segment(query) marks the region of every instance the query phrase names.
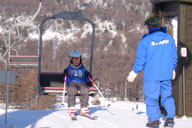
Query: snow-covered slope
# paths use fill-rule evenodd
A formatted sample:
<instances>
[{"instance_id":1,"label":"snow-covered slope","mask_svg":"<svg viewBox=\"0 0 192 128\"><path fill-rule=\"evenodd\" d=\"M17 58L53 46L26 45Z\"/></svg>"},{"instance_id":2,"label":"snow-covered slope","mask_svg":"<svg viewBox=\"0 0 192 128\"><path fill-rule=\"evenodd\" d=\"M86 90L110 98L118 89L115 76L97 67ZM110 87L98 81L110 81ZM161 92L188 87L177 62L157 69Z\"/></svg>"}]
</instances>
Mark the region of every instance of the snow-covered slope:
<instances>
[{"instance_id":1,"label":"snow-covered slope","mask_svg":"<svg viewBox=\"0 0 192 128\"><path fill-rule=\"evenodd\" d=\"M87 118L79 116L77 116L78 120L76 121L72 121L68 115L67 108L67 107L62 108L64 109L59 108L50 110L9 110L8 119L8 124L10 124L6 126L12 126L12 128L67 128L144 128L147 121L147 119L145 111L145 106L143 103L136 103L124 101L125 102L119 102L111 103L111 105L107 110L106 107L96 106L91 105L89 109L90 109L91 114L99 116L97 120L91 120ZM176 118L175 121L176 123L175 128L191 128L192 124L192 120L189 118L185 120L180 119ZM4 110L0 109L0 128L5 128L4 121ZM161 118L161 127L159 128L162 128L164 122ZM77 111L79 111L79 105L76 106ZM137 104L138 104L138 109L136 109Z\"/></svg>"}]
</instances>

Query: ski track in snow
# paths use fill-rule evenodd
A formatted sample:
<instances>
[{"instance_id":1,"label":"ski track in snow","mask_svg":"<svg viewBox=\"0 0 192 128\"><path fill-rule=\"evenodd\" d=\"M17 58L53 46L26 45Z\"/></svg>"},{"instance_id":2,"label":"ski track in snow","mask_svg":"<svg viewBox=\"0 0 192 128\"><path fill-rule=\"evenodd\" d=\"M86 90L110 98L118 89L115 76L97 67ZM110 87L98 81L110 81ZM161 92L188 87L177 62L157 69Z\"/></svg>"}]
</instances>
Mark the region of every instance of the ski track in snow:
<instances>
[{"instance_id":1,"label":"ski track in snow","mask_svg":"<svg viewBox=\"0 0 192 128\"><path fill-rule=\"evenodd\" d=\"M0 128L65 128L119 128L144 128L147 121L147 117L145 111L145 104L141 103L138 103L138 111L137 109L136 111L136 105L137 103L129 102L114 102L116 103L111 103L111 105L108 109L108 111L105 107L97 106L90 106L89 109L91 114L99 116L96 120L92 120L82 116L77 115L77 121L72 121L70 116L68 114L67 108L60 108L49 110L11 110L10 108L8 115L8 125L5 126L4 121L5 120L4 109L0 109ZM191 128L192 124L192 122L191 118L184 120L176 118L175 121L176 123L175 128ZM160 128L163 128L163 124L164 122L161 117L161 124ZM79 105L77 105L76 108L77 112L79 112Z\"/></svg>"}]
</instances>

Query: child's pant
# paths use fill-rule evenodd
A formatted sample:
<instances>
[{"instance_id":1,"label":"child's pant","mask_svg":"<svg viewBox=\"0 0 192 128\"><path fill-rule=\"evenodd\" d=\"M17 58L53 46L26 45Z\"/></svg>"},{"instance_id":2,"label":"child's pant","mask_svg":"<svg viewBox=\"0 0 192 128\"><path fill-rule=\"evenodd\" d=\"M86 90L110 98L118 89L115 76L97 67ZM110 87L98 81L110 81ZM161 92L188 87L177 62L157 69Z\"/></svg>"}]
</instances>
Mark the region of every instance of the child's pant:
<instances>
[{"instance_id":1,"label":"child's pant","mask_svg":"<svg viewBox=\"0 0 192 128\"><path fill-rule=\"evenodd\" d=\"M81 108L86 107L88 106L89 94L89 87L84 83L70 83L67 91L68 97L68 107L70 107L75 106L76 96L76 94L78 93L78 89L80 92L80 100Z\"/></svg>"}]
</instances>

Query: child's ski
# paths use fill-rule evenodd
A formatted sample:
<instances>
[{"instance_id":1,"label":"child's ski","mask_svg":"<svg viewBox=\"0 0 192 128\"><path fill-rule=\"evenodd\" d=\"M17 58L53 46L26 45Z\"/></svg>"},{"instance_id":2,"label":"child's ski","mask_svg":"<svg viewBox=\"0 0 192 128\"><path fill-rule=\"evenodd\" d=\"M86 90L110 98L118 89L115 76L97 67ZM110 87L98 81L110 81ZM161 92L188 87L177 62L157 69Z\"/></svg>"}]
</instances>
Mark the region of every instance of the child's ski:
<instances>
[{"instance_id":1,"label":"child's ski","mask_svg":"<svg viewBox=\"0 0 192 128\"><path fill-rule=\"evenodd\" d=\"M84 114L78 114L80 115L88 118L92 120L94 120L99 117L95 116Z\"/></svg>"},{"instance_id":2,"label":"child's ski","mask_svg":"<svg viewBox=\"0 0 192 128\"><path fill-rule=\"evenodd\" d=\"M77 117L73 114L69 115L71 116L71 120L77 120Z\"/></svg>"},{"instance_id":3,"label":"child's ski","mask_svg":"<svg viewBox=\"0 0 192 128\"><path fill-rule=\"evenodd\" d=\"M78 115L86 117L92 120L97 120L95 119L99 117L98 116L94 116L86 114L79 113L75 113L76 117Z\"/></svg>"}]
</instances>

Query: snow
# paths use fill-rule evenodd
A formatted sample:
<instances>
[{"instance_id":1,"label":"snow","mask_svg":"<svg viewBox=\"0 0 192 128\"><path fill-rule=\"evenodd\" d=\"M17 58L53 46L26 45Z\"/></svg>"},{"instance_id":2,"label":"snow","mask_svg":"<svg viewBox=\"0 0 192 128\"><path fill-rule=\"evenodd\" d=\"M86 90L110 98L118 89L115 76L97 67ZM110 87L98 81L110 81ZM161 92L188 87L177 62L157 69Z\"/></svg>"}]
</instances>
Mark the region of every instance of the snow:
<instances>
[{"instance_id":1,"label":"snow","mask_svg":"<svg viewBox=\"0 0 192 128\"><path fill-rule=\"evenodd\" d=\"M177 37L178 29L178 17L176 17L178 16L174 17L171 23L172 23L173 29L173 38L175 39L175 43L177 47L178 40L177 38L178 36Z\"/></svg>"},{"instance_id":2,"label":"snow","mask_svg":"<svg viewBox=\"0 0 192 128\"><path fill-rule=\"evenodd\" d=\"M0 33L3 33L3 29L0 25Z\"/></svg>"},{"instance_id":3,"label":"snow","mask_svg":"<svg viewBox=\"0 0 192 128\"><path fill-rule=\"evenodd\" d=\"M43 41L47 41L52 39L56 39L60 41L65 40L63 41L71 40L75 40L78 38L74 35L76 34L80 31L78 29L74 29L74 28L70 31L72 32L67 32L70 30L66 29L68 30L62 32L61 34L61 32L57 32L53 30L50 28L48 29L47 29L43 35ZM33 40L37 40L39 37L38 33L34 32L30 32L32 33L29 33L29 38Z\"/></svg>"},{"instance_id":4,"label":"snow","mask_svg":"<svg viewBox=\"0 0 192 128\"><path fill-rule=\"evenodd\" d=\"M95 4L96 7L107 9L108 4L106 2L104 2L104 0L92 0L92 1ZM111 4L113 2L113 0L110 1ZM108 2L109 2L109 1Z\"/></svg>"},{"instance_id":5,"label":"snow","mask_svg":"<svg viewBox=\"0 0 192 128\"><path fill-rule=\"evenodd\" d=\"M140 24L136 24L133 29L129 30L129 32L135 32L140 33L144 33L145 31L145 30L141 28L144 27Z\"/></svg>"},{"instance_id":6,"label":"snow","mask_svg":"<svg viewBox=\"0 0 192 128\"><path fill-rule=\"evenodd\" d=\"M81 35L81 39L86 38L86 36L88 33L92 33L92 26L89 24L85 24L83 27L83 33Z\"/></svg>"},{"instance_id":7,"label":"snow","mask_svg":"<svg viewBox=\"0 0 192 128\"><path fill-rule=\"evenodd\" d=\"M124 128L128 128L126 127L135 128L144 128L147 121L147 117L145 111L145 104L143 103L138 103L126 101L118 101L113 103L111 102L103 102L103 104L99 105L90 105L89 108L91 114L99 116L97 120L91 120L87 118L81 116L77 116L78 121L72 121L68 115L66 104L64 108L62 108L60 104L57 104L57 106L55 109L45 110L21 110L9 109L8 112L8 125L4 124L5 117L4 112L6 110L0 109L0 128L65 128L63 127L70 128ZM192 119L188 118L184 120L182 119L176 118L175 121L176 123L175 128L191 128L192 124ZM104 106L104 103L110 103L109 107ZM164 122L161 118L161 127L159 128L162 128ZM79 104L76 105L76 110L79 111ZM137 110L137 106L138 104L138 108Z\"/></svg>"}]
</instances>

